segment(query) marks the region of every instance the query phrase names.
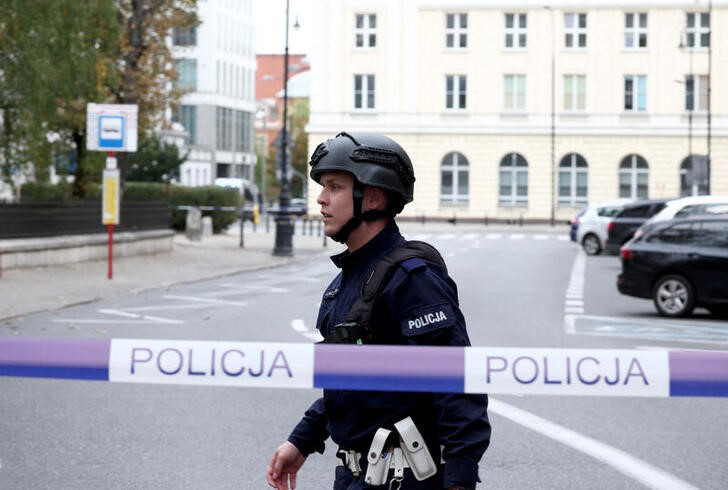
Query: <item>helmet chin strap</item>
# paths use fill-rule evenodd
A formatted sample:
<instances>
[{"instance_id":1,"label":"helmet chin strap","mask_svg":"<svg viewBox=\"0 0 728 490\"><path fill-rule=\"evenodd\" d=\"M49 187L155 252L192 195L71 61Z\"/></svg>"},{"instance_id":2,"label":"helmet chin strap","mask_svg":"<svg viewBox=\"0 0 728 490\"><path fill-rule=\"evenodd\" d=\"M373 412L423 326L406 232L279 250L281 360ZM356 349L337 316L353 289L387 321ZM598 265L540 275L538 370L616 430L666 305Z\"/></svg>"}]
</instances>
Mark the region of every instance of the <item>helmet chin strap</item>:
<instances>
[{"instance_id":1,"label":"helmet chin strap","mask_svg":"<svg viewBox=\"0 0 728 490\"><path fill-rule=\"evenodd\" d=\"M362 207L364 188L362 184L355 180L353 190L353 217L346 223L331 237L335 241L341 243L345 243L352 231L356 229L363 221L374 221L383 218L388 218L393 217L393 212L385 210L370 210L362 212Z\"/></svg>"}]
</instances>

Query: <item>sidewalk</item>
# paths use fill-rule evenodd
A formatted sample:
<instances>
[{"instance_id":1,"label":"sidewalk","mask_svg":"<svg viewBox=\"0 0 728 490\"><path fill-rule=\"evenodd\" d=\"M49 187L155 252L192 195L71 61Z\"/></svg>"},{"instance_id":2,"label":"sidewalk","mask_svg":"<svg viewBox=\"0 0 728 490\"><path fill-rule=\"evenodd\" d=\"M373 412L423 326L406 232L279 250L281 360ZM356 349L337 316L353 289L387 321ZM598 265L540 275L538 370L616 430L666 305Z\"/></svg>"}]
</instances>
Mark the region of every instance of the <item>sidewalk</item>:
<instances>
[{"instance_id":1,"label":"sidewalk","mask_svg":"<svg viewBox=\"0 0 728 490\"><path fill-rule=\"evenodd\" d=\"M238 232L204 237L200 242L189 241L184 234L175 234L172 252L118 258L113 261L113 279L107 279L108 265L106 260L43 267L11 269L3 272L0 282L0 321L36 312L60 309L72 305L137 293L149 289L167 287L171 285L282 265L319 256L324 257L341 249L341 245L327 238L325 247L323 237L297 234L293 237L294 257L276 257L272 255L275 239L275 232L250 232L247 228L244 237L244 247L239 247L240 237Z\"/></svg>"},{"instance_id":2,"label":"sidewalk","mask_svg":"<svg viewBox=\"0 0 728 490\"><path fill-rule=\"evenodd\" d=\"M322 236L295 234L293 238L294 257L276 257L272 255L275 239L275 230L251 232L246 226L243 249L239 245L239 232L234 230L224 234L205 237L199 242L189 241L184 234L175 234L173 251L150 255L141 255L114 259L113 280L107 278L108 265L106 260L44 267L11 269L3 272L0 282L0 321L37 312L55 310L73 305L138 293L147 289L162 288L176 284L219 277L240 272L268 268L303 260L322 259L344 249L342 245L327 238L325 247ZM568 227L533 225L528 226L436 223L400 222L399 226L406 238L424 234L437 233L502 232L567 233Z\"/></svg>"}]
</instances>

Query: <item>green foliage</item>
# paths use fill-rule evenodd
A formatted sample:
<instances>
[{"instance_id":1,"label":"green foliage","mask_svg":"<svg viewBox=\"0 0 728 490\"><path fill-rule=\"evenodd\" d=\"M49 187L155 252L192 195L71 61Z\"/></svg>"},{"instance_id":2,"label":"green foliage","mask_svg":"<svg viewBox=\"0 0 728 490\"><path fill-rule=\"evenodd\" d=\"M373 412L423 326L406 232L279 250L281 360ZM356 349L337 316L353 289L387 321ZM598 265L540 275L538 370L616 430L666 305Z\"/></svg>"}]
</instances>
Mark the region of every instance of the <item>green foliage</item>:
<instances>
[{"instance_id":1,"label":"green foliage","mask_svg":"<svg viewBox=\"0 0 728 490\"><path fill-rule=\"evenodd\" d=\"M173 180L179 178L179 169L187 155L181 156L176 145L161 141L157 138L146 138L139 144L137 152L128 155L126 180L137 182L152 182L169 183Z\"/></svg>"},{"instance_id":2,"label":"green foliage","mask_svg":"<svg viewBox=\"0 0 728 490\"><path fill-rule=\"evenodd\" d=\"M173 206L189 205L193 206L240 207L242 203L240 193L237 189L225 188L214 186L190 187L175 186L171 188L170 203ZM202 211L202 216L212 216L213 232L217 234L239 219L239 213L235 211ZM172 227L177 230L185 230L186 210L172 210Z\"/></svg>"},{"instance_id":3,"label":"green foliage","mask_svg":"<svg viewBox=\"0 0 728 490\"><path fill-rule=\"evenodd\" d=\"M36 182L30 182L22 185L20 191L20 199L22 203L43 202L61 202L71 200L72 194L72 189L70 184L63 182L56 185Z\"/></svg>"},{"instance_id":4,"label":"green foliage","mask_svg":"<svg viewBox=\"0 0 728 490\"><path fill-rule=\"evenodd\" d=\"M166 184L143 182L132 182L126 181L123 185L123 190L122 199L138 201L170 200L169 199L172 187Z\"/></svg>"},{"instance_id":5,"label":"green foliage","mask_svg":"<svg viewBox=\"0 0 728 490\"><path fill-rule=\"evenodd\" d=\"M78 152L78 164L74 194L83 195L84 186L92 181L93 175L86 175L85 142L85 103L103 101L109 96L108 87L116 84L115 55L118 45L119 33L114 2L110 0L58 0L51 2L40 0L4 0L0 5L0 58L3 62L0 80L0 111L5 122L0 140L2 173L6 180L15 171L25 168L28 163L34 164L36 177L40 180L47 178L47 169L51 162L51 134L57 151L75 148Z\"/></svg>"}]
</instances>

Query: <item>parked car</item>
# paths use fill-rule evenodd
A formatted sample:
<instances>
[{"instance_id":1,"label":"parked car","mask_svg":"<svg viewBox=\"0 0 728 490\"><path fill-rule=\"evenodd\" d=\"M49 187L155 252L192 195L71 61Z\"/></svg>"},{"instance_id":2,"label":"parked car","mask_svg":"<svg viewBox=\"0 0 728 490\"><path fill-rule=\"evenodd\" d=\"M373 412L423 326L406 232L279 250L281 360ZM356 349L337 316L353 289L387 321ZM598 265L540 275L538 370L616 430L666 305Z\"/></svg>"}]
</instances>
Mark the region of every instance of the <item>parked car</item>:
<instances>
[{"instance_id":1,"label":"parked car","mask_svg":"<svg viewBox=\"0 0 728 490\"><path fill-rule=\"evenodd\" d=\"M650 200L642 200L626 205L609 223L607 229L607 237L604 249L607 254L618 255L620 247L630 239L638 228L651 217L664 208L669 199L654 199Z\"/></svg>"},{"instance_id":2,"label":"parked car","mask_svg":"<svg viewBox=\"0 0 728 490\"><path fill-rule=\"evenodd\" d=\"M582 210L572 221L572 234L575 227L576 229L575 236L572 240L580 244L588 255L595 255L601 252L607 237L607 227L610 220L627 204L633 200L627 199L617 200L598 203L589 206Z\"/></svg>"},{"instance_id":3,"label":"parked car","mask_svg":"<svg viewBox=\"0 0 728 490\"><path fill-rule=\"evenodd\" d=\"M722 315L728 314L728 216L695 216L660 222L650 226L646 233L627 242L620 250L622 270L617 279L617 288L621 294L652 299L659 314L670 317L688 316L695 307L705 307L715 314Z\"/></svg>"},{"instance_id":4,"label":"parked car","mask_svg":"<svg viewBox=\"0 0 728 490\"><path fill-rule=\"evenodd\" d=\"M305 199L297 198L293 198L289 200L288 209L289 213L295 216L304 216L308 214L307 203ZM275 202L267 208L267 211L274 214L279 212L280 206L278 202Z\"/></svg>"}]
</instances>

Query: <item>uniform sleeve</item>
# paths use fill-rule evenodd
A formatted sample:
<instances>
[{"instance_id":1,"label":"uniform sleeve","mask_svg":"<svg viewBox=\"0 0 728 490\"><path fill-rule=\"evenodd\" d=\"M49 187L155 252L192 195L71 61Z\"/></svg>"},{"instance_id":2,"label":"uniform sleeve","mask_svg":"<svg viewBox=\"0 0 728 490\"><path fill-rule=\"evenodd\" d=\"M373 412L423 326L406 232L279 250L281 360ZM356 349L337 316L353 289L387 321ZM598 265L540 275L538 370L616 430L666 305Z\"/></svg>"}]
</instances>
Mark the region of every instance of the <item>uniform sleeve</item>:
<instances>
[{"instance_id":1,"label":"uniform sleeve","mask_svg":"<svg viewBox=\"0 0 728 490\"><path fill-rule=\"evenodd\" d=\"M323 398L319 398L311 405L289 436L288 441L292 443L305 457L314 452L324 453L324 442L329 436L327 429L327 418L325 412Z\"/></svg>"},{"instance_id":2,"label":"uniform sleeve","mask_svg":"<svg viewBox=\"0 0 728 490\"><path fill-rule=\"evenodd\" d=\"M416 345L470 346L464 318L459 308L456 285L446 273L435 266L423 265L409 270L399 270L391 283L393 289L389 297L389 311L396 314L405 343ZM488 397L483 395L434 393L433 397L437 419L439 441L443 448L444 468L443 482L445 487L454 485L473 486L480 481L478 474L478 465L490 442L491 428L487 413Z\"/></svg>"}]
</instances>

